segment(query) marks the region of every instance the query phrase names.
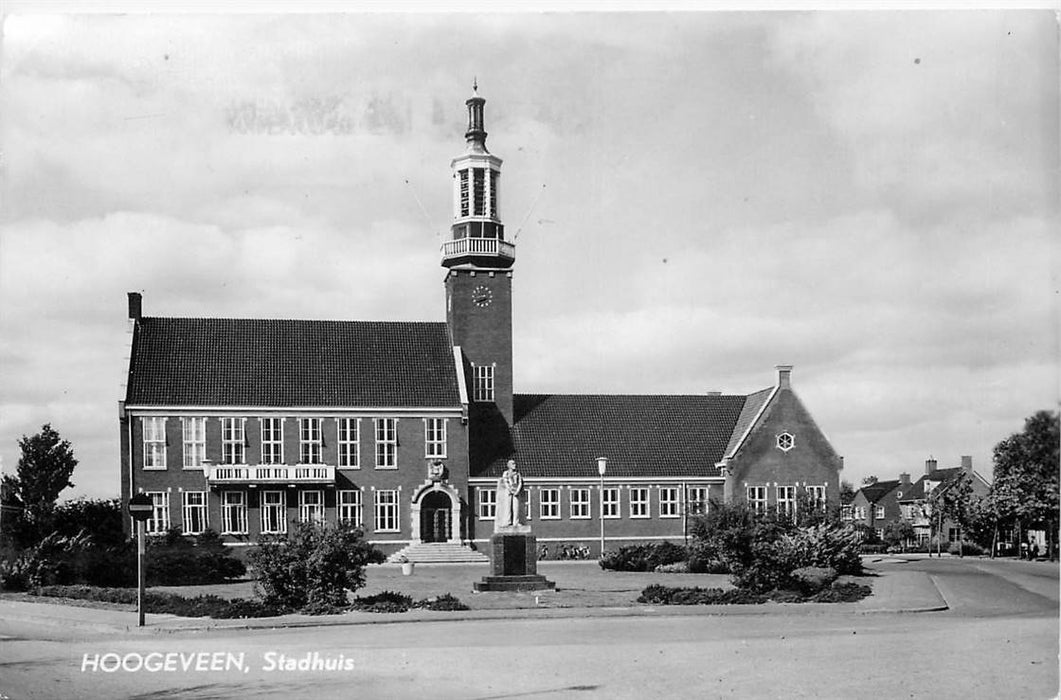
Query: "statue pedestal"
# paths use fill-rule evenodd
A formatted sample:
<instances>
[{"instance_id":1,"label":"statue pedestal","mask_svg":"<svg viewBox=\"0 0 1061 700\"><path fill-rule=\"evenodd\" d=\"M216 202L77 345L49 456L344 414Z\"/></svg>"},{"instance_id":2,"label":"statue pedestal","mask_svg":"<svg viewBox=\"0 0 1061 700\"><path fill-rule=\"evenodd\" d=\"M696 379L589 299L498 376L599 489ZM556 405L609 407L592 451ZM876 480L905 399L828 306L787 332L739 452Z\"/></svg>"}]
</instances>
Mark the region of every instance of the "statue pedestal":
<instances>
[{"instance_id":1,"label":"statue pedestal","mask_svg":"<svg viewBox=\"0 0 1061 700\"><path fill-rule=\"evenodd\" d=\"M536 538L529 533L517 532L500 532L493 535L490 543L491 575L483 577L481 581L473 583L473 587L476 592L491 591L528 591L554 589L555 583L536 573L537 552Z\"/></svg>"}]
</instances>

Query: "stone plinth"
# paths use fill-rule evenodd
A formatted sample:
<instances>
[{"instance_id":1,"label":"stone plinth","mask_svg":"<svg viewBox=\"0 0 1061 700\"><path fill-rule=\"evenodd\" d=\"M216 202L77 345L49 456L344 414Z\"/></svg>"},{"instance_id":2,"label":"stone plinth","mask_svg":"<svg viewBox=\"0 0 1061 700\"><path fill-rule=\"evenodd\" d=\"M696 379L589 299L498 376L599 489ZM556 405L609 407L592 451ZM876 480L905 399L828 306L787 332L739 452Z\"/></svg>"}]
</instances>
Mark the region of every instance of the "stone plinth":
<instances>
[{"instance_id":1,"label":"stone plinth","mask_svg":"<svg viewBox=\"0 0 1061 700\"><path fill-rule=\"evenodd\" d=\"M490 553L492 575L483 577L482 581L473 583L474 590L478 592L487 591L525 591L555 589L555 583L536 573L537 554L536 539L532 534L500 532L491 536Z\"/></svg>"}]
</instances>

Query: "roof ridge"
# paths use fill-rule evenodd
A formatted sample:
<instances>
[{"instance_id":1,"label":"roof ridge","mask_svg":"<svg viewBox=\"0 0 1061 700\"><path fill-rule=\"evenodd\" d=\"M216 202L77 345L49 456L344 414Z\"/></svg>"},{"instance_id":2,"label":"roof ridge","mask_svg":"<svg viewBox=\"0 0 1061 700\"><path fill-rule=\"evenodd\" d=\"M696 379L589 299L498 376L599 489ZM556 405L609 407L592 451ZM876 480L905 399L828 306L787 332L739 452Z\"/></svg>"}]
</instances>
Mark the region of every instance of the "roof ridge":
<instances>
[{"instance_id":1,"label":"roof ridge","mask_svg":"<svg viewBox=\"0 0 1061 700\"><path fill-rule=\"evenodd\" d=\"M356 319L352 320L336 319L305 319L262 317L213 317L191 316L144 316L139 320L208 321L240 321L257 322L314 323L350 324L425 325L447 325L446 321L370 320Z\"/></svg>"}]
</instances>

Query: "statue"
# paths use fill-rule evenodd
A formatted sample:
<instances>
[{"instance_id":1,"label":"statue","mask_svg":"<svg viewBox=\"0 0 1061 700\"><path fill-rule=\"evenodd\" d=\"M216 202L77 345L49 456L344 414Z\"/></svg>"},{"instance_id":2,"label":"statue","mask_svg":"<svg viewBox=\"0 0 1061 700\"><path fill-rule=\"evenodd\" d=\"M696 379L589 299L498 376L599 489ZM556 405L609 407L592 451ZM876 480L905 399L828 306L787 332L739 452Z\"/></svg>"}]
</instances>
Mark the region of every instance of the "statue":
<instances>
[{"instance_id":1,"label":"statue","mask_svg":"<svg viewBox=\"0 0 1061 700\"><path fill-rule=\"evenodd\" d=\"M506 470L497 481L495 526L493 531L498 532L512 531L521 532L530 529L521 524L521 497L523 489L523 480L516 468L515 460L508 460Z\"/></svg>"}]
</instances>

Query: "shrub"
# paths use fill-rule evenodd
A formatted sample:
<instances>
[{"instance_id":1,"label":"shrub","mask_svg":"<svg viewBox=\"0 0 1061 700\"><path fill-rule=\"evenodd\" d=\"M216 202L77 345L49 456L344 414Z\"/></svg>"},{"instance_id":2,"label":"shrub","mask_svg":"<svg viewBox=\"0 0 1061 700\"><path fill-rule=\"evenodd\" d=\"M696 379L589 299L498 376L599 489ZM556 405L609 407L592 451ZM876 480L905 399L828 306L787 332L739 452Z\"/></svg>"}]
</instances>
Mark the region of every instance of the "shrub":
<instances>
[{"instance_id":1,"label":"shrub","mask_svg":"<svg viewBox=\"0 0 1061 700\"><path fill-rule=\"evenodd\" d=\"M712 574L725 574L730 573L730 568L723 561L716 559L715 560L690 558L689 562L689 573Z\"/></svg>"},{"instance_id":2,"label":"shrub","mask_svg":"<svg viewBox=\"0 0 1061 700\"><path fill-rule=\"evenodd\" d=\"M829 603L852 602L857 602L872 594L872 589L868 586L850 582L843 583L835 582L829 588L823 589L807 600L810 602Z\"/></svg>"},{"instance_id":3,"label":"shrub","mask_svg":"<svg viewBox=\"0 0 1061 700\"><path fill-rule=\"evenodd\" d=\"M791 577L796 584L800 592L810 594L816 593L833 583L839 575L835 569L828 567L804 567L793 570Z\"/></svg>"},{"instance_id":4,"label":"shrub","mask_svg":"<svg viewBox=\"0 0 1061 700\"><path fill-rule=\"evenodd\" d=\"M194 597L186 597L175 594L147 591L144 596L145 612L160 614L171 614L186 617L208 617L219 619L270 617L283 614L289 611L252 599L226 599L213 595L202 595ZM36 595L135 605L137 601L137 590L133 588L110 588L81 585L56 586L43 586L35 591Z\"/></svg>"},{"instance_id":5,"label":"shrub","mask_svg":"<svg viewBox=\"0 0 1061 700\"><path fill-rule=\"evenodd\" d=\"M332 528L312 523L299 523L290 535L266 538L249 555L255 571L257 589L263 601L268 604L313 614L333 612L348 608L347 590L355 590L364 586L364 566L370 563L382 563L385 558L382 552L365 541L361 530L347 526Z\"/></svg>"},{"instance_id":6,"label":"shrub","mask_svg":"<svg viewBox=\"0 0 1061 700\"><path fill-rule=\"evenodd\" d=\"M962 544L961 550L959 550L959 543L953 541L950 545L947 551L953 555L958 555L960 553L966 556L979 556L985 553L985 549L973 542L966 542Z\"/></svg>"},{"instance_id":7,"label":"shrub","mask_svg":"<svg viewBox=\"0 0 1061 700\"><path fill-rule=\"evenodd\" d=\"M887 545L874 543L864 543L860 545L860 552L863 554L880 554L885 553L891 548Z\"/></svg>"},{"instance_id":8,"label":"shrub","mask_svg":"<svg viewBox=\"0 0 1061 700\"><path fill-rule=\"evenodd\" d=\"M179 528L171 528L162 537L149 539L146 555L147 581L149 585L187 585L220 583L246 575L246 566L234 557L231 549L223 544L219 535L214 530L207 530L194 538L183 536Z\"/></svg>"},{"instance_id":9,"label":"shrub","mask_svg":"<svg viewBox=\"0 0 1061 700\"><path fill-rule=\"evenodd\" d=\"M606 551L600 558L598 562L602 569L621 571L650 572L655 570L659 566L685 561L688 555L685 547L667 542L649 544L624 546L614 551Z\"/></svg>"},{"instance_id":10,"label":"shrub","mask_svg":"<svg viewBox=\"0 0 1061 700\"><path fill-rule=\"evenodd\" d=\"M638 602L653 604L670 605L734 604L756 604L765 602L765 596L741 589L731 589L690 587L671 587L654 584L645 588L639 597Z\"/></svg>"},{"instance_id":11,"label":"shrub","mask_svg":"<svg viewBox=\"0 0 1061 700\"><path fill-rule=\"evenodd\" d=\"M436 597L420 600L413 604L413 607L423 609L438 611L458 611L469 610L468 606L464 604L457 598L448 593Z\"/></svg>"},{"instance_id":12,"label":"shrub","mask_svg":"<svg viewBox=\"0 0 1061 700\"><path fill-rule=\"evenodd\" d=\"M365 612L391 613L408 611L414 605L411 597L397 592L389 591L385 591L372 596L354 598L352 605L354 609Z\"/></svg>"}]
</instances>

